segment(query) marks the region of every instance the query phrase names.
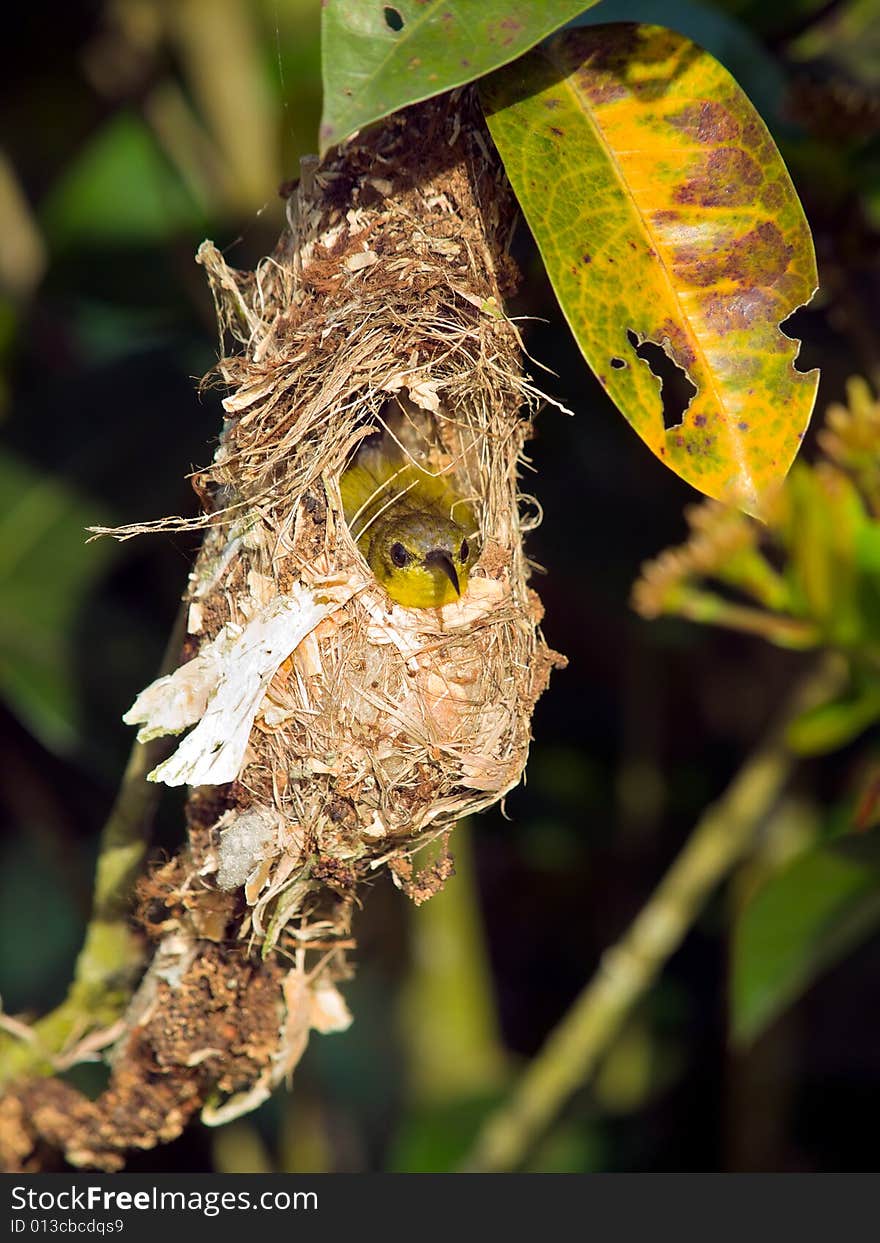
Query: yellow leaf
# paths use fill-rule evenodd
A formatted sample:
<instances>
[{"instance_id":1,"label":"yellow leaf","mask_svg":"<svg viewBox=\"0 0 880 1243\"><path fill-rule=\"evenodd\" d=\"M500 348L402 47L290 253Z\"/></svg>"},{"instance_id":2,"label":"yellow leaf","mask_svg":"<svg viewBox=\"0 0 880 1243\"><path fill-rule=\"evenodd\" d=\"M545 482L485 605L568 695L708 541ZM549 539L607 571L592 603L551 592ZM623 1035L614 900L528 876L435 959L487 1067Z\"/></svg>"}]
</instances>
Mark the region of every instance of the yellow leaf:
<instances>
[{"instance_id":1,"label":"yellow leaf","mask_svg":"<svg viewBox=\"0 0 880 1243\"><path fill-rule=\"evenodd\" d=\"M664 463L703 493L757 513L763 491L784 477L798 449L814 405L819 372L801 373L792 366L799 346L778 325L811 297L818 282L808 225L784 164L763 122L734 80L714 58L682 36L658 27L618 24L565 31L485 81L482 89L488 124L573 333L600 382L641 437ZM665 426L661 382L648 365L652 342L680 367L696 390L676 425Z\"/></svg>"}]
</instances>

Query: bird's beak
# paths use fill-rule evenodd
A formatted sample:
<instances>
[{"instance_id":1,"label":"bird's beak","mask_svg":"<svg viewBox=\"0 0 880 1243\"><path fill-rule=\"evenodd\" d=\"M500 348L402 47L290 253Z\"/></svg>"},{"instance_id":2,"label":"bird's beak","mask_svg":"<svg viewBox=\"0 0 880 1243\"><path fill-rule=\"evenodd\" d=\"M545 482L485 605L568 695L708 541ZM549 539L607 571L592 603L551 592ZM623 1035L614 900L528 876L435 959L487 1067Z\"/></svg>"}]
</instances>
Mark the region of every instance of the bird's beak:
<instances>
[{"instance_id":1,"label":"bird's beak","mask_svg":"<svg viewBox=\"0 0 880 1243\"><path fill-rule=\"evenodd\" d=\"M457 595L461 595L459 579L450 554L446 550L435 549L428 552L425 556L425 564L439 567L448 578L452 585Z\"/></svg>"}]
</instances>

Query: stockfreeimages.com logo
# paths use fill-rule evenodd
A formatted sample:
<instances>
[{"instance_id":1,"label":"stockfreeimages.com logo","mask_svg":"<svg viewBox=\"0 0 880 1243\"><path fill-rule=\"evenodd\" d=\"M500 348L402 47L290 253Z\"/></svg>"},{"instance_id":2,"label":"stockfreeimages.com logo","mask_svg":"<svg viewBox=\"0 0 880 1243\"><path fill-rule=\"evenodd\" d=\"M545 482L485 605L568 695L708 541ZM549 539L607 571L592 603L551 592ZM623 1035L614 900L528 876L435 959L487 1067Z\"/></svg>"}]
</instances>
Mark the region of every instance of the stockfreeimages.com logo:
<instances>
[{"instance_id":1,"label":"stockfreeimages.com logo","mask_svg":"<svg viewBox=\"0 0 880 1243\"><path fill-rule=\"evenodd\" d=\"M112 1213L136 1211L172 1211L196 1212L208 1217L215 1217L222 1213L260 1209L265 1211L318 1210L317 1192L266 1191L252 1196L249 1192L213 1191L165 1191L155 1187L138 1191L112 1190L92 1185L83 1188L67 1187L57 1192L17 1186L12 1188L12 1210L48 1213L80 1211Z\"/></svg>"}]
</instances>

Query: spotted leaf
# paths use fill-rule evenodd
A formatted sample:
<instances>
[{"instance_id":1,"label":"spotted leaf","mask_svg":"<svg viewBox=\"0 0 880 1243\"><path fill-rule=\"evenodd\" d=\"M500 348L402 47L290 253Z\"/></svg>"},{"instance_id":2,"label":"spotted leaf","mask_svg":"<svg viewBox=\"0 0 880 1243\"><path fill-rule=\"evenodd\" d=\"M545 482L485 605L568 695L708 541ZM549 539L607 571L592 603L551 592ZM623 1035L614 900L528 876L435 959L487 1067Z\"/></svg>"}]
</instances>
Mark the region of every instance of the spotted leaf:
<instances>
[{"instance_id":1,"label":"spotted leaf","mask_svg":"<svg viewBox=\"0 0 880 1243\"><path fill-rule=\"evenodd\" d=\"M796 454L815 402L818 374L794 369L798 346L778 325L812 296L818 282L812 240L796 193L767 128L734 80L713 57L679 34L651 25L614 24L565 31L485 81L482 88L489 128L541 252L561 307L588 362L615 403L654 453L698 490L756 513L762 492L784 476ZM679 409L669 409L677 377Z\"/></svg>"},{"instance_id":2,"label":"spotted leaf","mask_svg":"<svg viewBox=\"0 0 880 1243\"><path fill-rule=\"evenodd\" d=\"M547 35L593 5L597 0L516 0L395 0L390 5L381 0L322 0L322 72L324 87L324 106L320 132L321 153L363 127L396 110L474 80L521 55Z\"/></svg>"}]
</instances>

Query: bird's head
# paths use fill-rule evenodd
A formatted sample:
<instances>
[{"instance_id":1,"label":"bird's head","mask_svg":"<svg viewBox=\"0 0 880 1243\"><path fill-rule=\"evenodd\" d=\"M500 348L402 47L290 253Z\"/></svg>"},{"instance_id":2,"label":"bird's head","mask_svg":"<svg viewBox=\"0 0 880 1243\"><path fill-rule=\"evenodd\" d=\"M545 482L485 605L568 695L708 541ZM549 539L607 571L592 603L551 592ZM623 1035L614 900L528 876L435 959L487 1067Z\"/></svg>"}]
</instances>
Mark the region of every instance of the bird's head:
<instances>
[{"instance_id":1,"label":"bird's head","mask_svg":"<svg viewBox=\"0 0 880 1243\"><path fill-rule=\"evenodd\" d=\"M372 529L367 559L376 577L395 601L408 608L440 607L456 600L466 591L470 568L475 558L474 539L464 528L451 519L427 513L411 511L402 515L390 516L387 522L377 521Z\"/></svg>"}]
</instances>

